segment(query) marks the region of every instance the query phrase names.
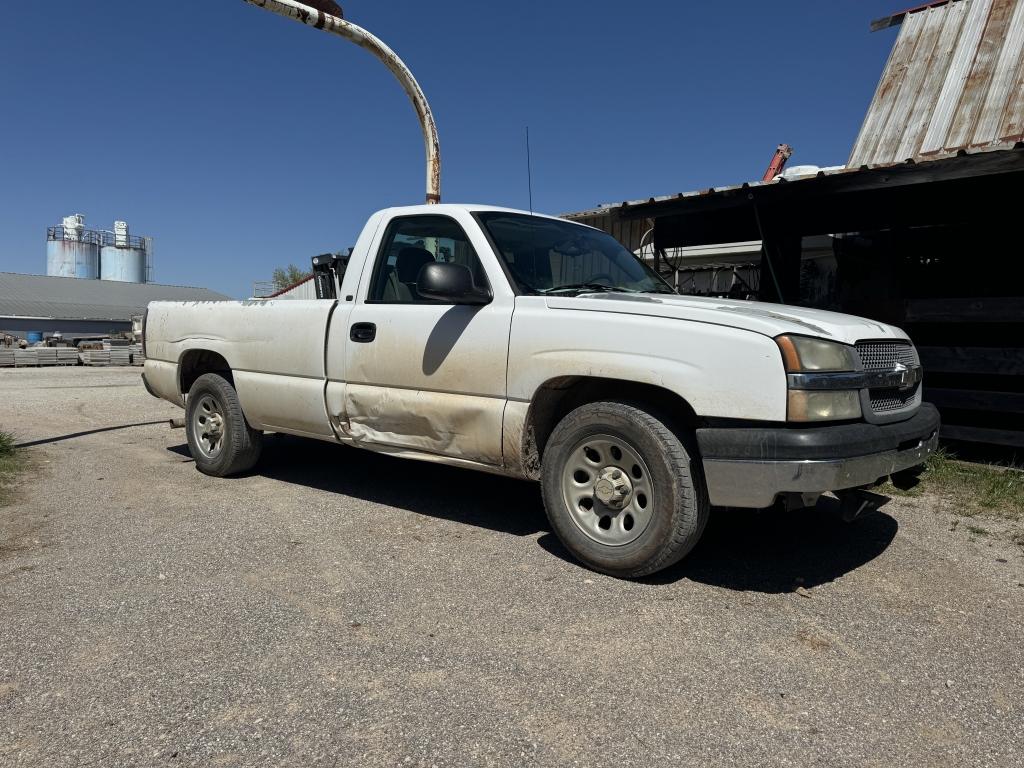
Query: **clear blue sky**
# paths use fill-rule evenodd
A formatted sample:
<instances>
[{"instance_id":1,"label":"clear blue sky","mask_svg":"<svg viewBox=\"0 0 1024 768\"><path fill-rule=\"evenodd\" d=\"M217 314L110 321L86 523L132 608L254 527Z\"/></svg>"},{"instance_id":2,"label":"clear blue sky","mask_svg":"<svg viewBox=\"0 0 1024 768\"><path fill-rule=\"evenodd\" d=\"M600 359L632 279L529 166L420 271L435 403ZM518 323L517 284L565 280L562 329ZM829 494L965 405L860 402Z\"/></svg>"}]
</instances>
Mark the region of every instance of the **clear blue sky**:
<instances>
[{"instance_id":1,"label":"clear blue sky","mask_svg":"<svg viewBox=\"0 0 1024 768\"><path fill-rule=\"evenodd\" d=\"M352 245L367 214L384 206L422 202L423 150L415 115L404 94L379 62L354 45L234 0L51 0L5 4L0 30L0 271L45 272L45 228L69 213L84 212L91 227L109 228L116 217L130 221L133 233L156 237L155 277L159 282L206 286L240 298L277 266ZM534 207L549 214L584 209L603 203L759 179L779 141L795 146L794 164L844 164L897 31L868 32L869 20L899 8L900 0L735 0L731 2L483 1L341 0L347 16L387 41L411 65L433 106L441 131L445 201L527 206L523 126L530 125L534 168Z\"/></svg>"}]
</instances>

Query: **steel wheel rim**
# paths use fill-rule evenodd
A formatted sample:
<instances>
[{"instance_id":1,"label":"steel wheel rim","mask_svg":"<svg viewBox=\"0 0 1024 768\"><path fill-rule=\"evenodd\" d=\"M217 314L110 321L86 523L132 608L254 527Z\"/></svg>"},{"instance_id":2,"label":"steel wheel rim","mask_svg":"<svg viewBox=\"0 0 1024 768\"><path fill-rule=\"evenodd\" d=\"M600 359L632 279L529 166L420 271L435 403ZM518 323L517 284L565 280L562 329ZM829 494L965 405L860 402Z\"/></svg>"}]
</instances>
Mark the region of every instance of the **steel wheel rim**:
<instances>
[{"instance_id":1,"label":"steel wheel rim","mask_svg":"<svg viewBox=\"0 0 1024 768\"><path fill-rule=\"evenodd\" d=\"M210 459L216 458L222 450L224 441L224 414L219 402L211 395L202 395L197 403L192 415L192 430L196 447L205 458Z\"/></svg>"},{"instance_id":2,"label":"steel wheel rim","mask_svg":"<svg viewBox=\"0 0 1024 768\"><path fill-rule=\"evenodd\" d=\"M574 524L590 539L606 546L624 546L637 540L652 522L655 499L655 491L648 467L637 449L624 439L606 434L595 434L582 439L571 450L562 470L562 488L564 503ZM616 471L622 474L615 478Z\"/></svg>"}]
</instances>

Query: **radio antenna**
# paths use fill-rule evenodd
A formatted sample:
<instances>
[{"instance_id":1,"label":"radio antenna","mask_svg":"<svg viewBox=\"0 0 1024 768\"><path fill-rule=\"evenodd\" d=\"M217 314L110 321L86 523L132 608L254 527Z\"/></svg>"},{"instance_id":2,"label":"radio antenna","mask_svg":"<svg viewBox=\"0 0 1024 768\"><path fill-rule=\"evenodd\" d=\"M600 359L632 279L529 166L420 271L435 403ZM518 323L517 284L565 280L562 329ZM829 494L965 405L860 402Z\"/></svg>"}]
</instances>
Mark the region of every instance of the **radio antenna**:
<instances>
[{"instance_id":1,"label":"radio antenna","mask_svg":"<svg viewBox=\"0 0 1024 768\"><path fill-rule=\"evenodd\" d=\"M532 173L530 147L529 127L526 125L526 155L527 163L528 183L529 205L530 214L533 215L532 184Z\"/></svg>"}]
</instances>

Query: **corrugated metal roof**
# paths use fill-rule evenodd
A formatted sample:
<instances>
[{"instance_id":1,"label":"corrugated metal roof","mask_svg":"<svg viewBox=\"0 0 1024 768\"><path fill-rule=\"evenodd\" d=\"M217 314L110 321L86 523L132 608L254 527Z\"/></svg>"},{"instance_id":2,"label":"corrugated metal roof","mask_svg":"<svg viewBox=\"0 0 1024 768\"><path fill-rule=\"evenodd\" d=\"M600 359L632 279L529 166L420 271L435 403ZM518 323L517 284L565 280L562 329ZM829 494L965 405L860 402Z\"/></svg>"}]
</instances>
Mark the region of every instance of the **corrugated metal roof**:
<instances>
[{"instance_id":1,"label":"corrugated metal roof","mask_svg":"<svg viewBox=\"0 0 1024 768\"><path fill-rule=\"evenodd\" d=\"M1024 138L1024 0L951 0L892 16L903 24L849 159L848 167L883 164L948 155L967 148L1010 146Z\"/></svg>"},{"instance_id":2,"label":"corrugated metal roof","mask_svg":"<svg viewBox=\"0 0 1024 768\"><path fill-rule=\"evenodd\" d=\"M918 167L926 171L934 167L932 163L917 165L911 160L894 163L882 163L866 167L832 166L789 177L777 176L770 181L745 181L740 184L729 184L688 191L674 195L664 195L638 200L627 200L620 203L602 203L597 208L558 214L561 218L575 221L609 231L605 217L619 217L630 209L646 209L655 203L671 203L679 201L697 201L723 195L732 196L739 193L786 184L803 183L813 179L828 178L859 178L868 170L879 171L889 168L897 170ZM972 168L956 172L959 176L1008 171L1015 171L1019 168L1021 152L1024 148L1024 140L1011 145L980 148L958 152L956 157L943 156L942 163L971 164ZM626 245L633 241L629 234L623 234L622 238L615 234ZM979 168L978 161L991 160L987 168ZM940 160L938 157L925 160Z\"/></svg>"},{"instance_id":3,"label":"corrugated metal roof","mask_svg":"<svg viewBox=\"0 0 1024 768\"><path fill-rule=\"evenodd\" d=\"M161 300L180 301L208 301L229 300L227 296L202 288L153 284L143 284L0 272L0 317L22 317L85 320L127 320L133 315L141 314L149 302Z\"/></svg>"},{"instance_id":4,"label":"corrugated metal roof","mask_svg":"<svg viewBox=\"0 0 1024 768\"><path fill-rule=\"evenodd\" d=\"M831 212L829 225L818 230L804 229L804 234L845 232L868 228L887 228L897 221L910 224L908 208L875 207L873 224L866 222L864 208L900 190L911 199L929 199L933 213L918 212L924 217L942 217L943 205L934 202L936 191L955 183L986 183L986 195L1019 188L1024 168L1024 141L1011 148L976 149L924 162L912 161L867 167L822 169L816 173L785 179L778 177L770 182L753 182L607 205L585 211L563 214L564 218L584 223L618 236L632 220L642 223L644 231L654 224L687 218L686 237L668 247L741 241L761 237L757 208L777 221L781 218L804 225L812 220L821 225L822 217L812 210L820 209ZM633 241L621 236L623 243L633 248ZM655 230L655 245L664 241ZM973 200L957 205L965 209ZM849 201L860 198L858 206ZM999 199L1014 199L1002 194Z\"/></svg>"},{"instance_id":5,"label":"corrugated metal roof","mask_svg":"<svg viewBox=\"0 0 1024 768\"><path fill-rule=\"evenodd\" d=\"M697 200L723 194L728 194L829 177L857 177L863 173L863 168L835 166L811 171L805 174L786 177L778 177L768 182L754 181L640 199L601 204L597 208L581 211L558 214L563 218L607 230L603 217L616 216L627 209L680 200ZM997 165L1005 161L1015 169L1019 163L1019 153L1023 147L1019 142L1008 151L1002 147L966 150L959 154L979 160L991 157ZM874 170L889 168L899 169L913 164L906 161L869 166ZM626 238L621 240L626 245ZM599 220L603 223L593 223ZM635 234L635 228L630 234Z\"/></svg>"}]
</instances>

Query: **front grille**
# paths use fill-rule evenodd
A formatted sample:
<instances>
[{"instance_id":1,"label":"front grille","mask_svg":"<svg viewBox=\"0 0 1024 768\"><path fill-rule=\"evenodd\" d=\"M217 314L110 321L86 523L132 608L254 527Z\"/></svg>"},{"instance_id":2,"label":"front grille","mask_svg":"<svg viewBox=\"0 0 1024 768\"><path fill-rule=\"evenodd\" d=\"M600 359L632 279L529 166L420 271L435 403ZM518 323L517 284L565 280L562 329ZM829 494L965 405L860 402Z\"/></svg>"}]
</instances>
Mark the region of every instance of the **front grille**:
<instances>
[{"instance_id":1,"label":"front grille","mask_svg":"<svg viewBox=\"0 0 1024 768\"><path fill-rule=\"evenodd\" d=\"M868 371L879 370L892 370L899 363L909 367L919 365L919 360L916 350L912 344L905 342L873 341L862 341L855 345L864 369Z\"/></svg>"},{"instance_id":2,"label":"front grille","mask_svg":"<svg viewBox=\"0 0 1024 768\"><path fill-rule=\"evenodd\" d=\"M873 389L869 391L869 397L872 410L876 413L888 413L916 407L921 403L921 387L919 383L911 389L904 390L894 389Z\"/></svg>"},{"instance_id":3,"label":"front grille","mask_svg":"<svg viewBox=\"0 0 1024 768\"><path fill-rule=\"evenodd\" d=\"M882 341L862 341L855 345L863 367L864 371L886 371L895 369L898 363L912 368L920 365L918 354L914 346L906 342ZM869 399L872 410L875 414L888 414L916 408L921 404L921 386L918 382L914 387L904 390L896 388L878 388L869 390Z\"/></svg>"}]
</instances>

